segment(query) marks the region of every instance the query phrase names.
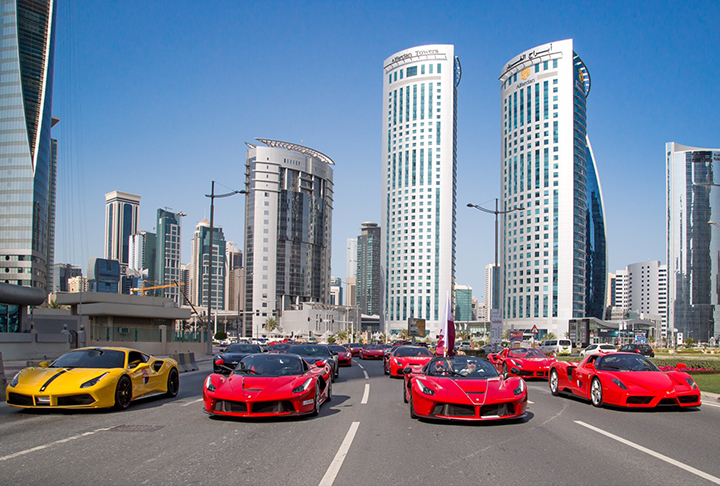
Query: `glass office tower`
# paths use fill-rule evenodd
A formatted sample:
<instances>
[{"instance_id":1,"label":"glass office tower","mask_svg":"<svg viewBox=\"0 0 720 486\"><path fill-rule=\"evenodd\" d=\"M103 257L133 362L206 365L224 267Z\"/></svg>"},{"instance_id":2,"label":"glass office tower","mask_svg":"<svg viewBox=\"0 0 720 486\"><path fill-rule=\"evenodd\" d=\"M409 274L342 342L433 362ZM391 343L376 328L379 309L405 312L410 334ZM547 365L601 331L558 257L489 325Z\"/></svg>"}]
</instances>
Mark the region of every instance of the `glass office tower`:
<instances>
[{"instance_id":1,"label":"glass office tower","mask_svg":"<svg viewBox=\"0 0 720 486\"><path fill-rule=\"evenodd\" d=\"M602 318L607 285L607 256L604 207L597 169L587 134L586 102L591 86L588 69L573 49L573 40L564 40L535 47L513 58L504 68L500 78L502 98L502 211L512 211L503 217L501 233L501 260L499 291L503 297L501 306L506 327L529 329L534 325L560 336L568 332L568 319L589 316Z\"/></svg>"},{"instance_id":2,"label":"glass office tower","mask_svg":"<svg viewBox=\"0 0 720 486\"><path fill-rule=\"evenodd\" d=\"M381 229L375 222L364 222L361 235L357 237L357 285L356 289L357 295L357 303L360 308L360 312L367 315L380 315L381 307L381 254Z\"/></svg>"},{"instance_id":3,"label":"glass office tower","mask_svg":"<svg viewBox=\"0 0 720 486\"><path fill-rule=\"evenodd\" d=\"M438 335L448 293L452 297L455 276L456 228L456 181L457 175L456 142L457 89L461 76L459 60L454 56L454 45L426 45L403 50L387 58L383 65L382 185L382 274L384 278L384 332L395 333L408 329L408 318L426 319L426 331L434 337Z\"/></svg>"},{"instance_id":4,"label":"glass office tower","mask_svg":"<svg viewBox=\"0 0 720 486\"><path fill-rule=\"evenodd\" d=\"M673 143L666 143L667 194L667 226L668 334L673 339L680 332L683 339L691 338L697 342L707 342L720 335L720 230L720 149L708 149L689 147Z\"/></svg>"},{"instance_id":5,"label":"glass office tower","mask_svg":"<svg viewBox=\"0 0 720 486\"><path fill-rule=\"evenodd\" d=\"M0 0L0 44L3 54L0 58L0 84L2 88L0 99L0 270L3 282L49 290L53 282L47 280L52 272L55 172L51 137L52 115L52 98L56 1Z\"/></svg>"}]
</instances>

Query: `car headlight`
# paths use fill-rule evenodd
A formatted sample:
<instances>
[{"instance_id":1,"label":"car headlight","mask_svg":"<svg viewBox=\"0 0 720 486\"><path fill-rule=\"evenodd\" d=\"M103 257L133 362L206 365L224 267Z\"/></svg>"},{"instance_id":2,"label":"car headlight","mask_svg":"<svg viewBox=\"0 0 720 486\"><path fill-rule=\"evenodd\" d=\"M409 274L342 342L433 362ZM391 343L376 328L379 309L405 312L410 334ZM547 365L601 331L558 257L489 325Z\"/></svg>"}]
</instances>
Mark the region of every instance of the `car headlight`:
<instances>
[{"instance_id":1,"label":"car headlight","mask_svg":"<svg viewBox=\"0 0 720 486\"><path fill-rule=\"evenodd\" d=\"M693 379L694 378L688 377L687 376L686 381L692 389L696 389L698 388L697 385Z\"/></svg>"},{"instance_id":2,"label":"car headlight","mask_svg":"<svg viewBox=\"0 0 720 486\"><path fill-rule=\"evenodd\" d=\"M211 376L208 376L205 383L205 387L208 391L212 392L216 391L216 388L214 384L212 383Z\"/></svg>"},{"instance_id":3,"label":"car headlight","mask_svg":"<svg viewBox=\"0 0 720 486\"><path fill-rule=\"evenodd\" d=\"M20 372L17 372L9 385L10 387L14 387L17 386Z\"/></svg>"},{"instance_id":4,"label":"car headlight","mask_svg":"<svg viewBox=\"0 0 720 486\"><path fill-rule=\"evenodd\" d=\"M312 379L308 378L303 384L299 386L294 388L291 393L301 393L307 390L311 383L312 383Z\"/></svg>"},{"instance_id":5,"label":"car headlight","mask_svg":"<svg viewBox=\"0 0 720 486\"><path fill-rule=\"evenodd\" d=\"M620 388L624 390L628 390L627 389L626 385L619 379L617 378L613 378L610 380Z\"/></svg>"},{"instance_id":6,"label":"car headlight","mask_svg":"<svg viewBox=\"0 0 720 486\"><path fill-rule=\"evenodd\" d=\"M511 363L518 367L518 368L522 368L523 367L522 362L511 360Z\"/></svg>"},{"instance_id":7,"label":"car headlight","mask_svg":"<svg viewBox=\"0 0 720 486\"><path fill-rule=\"evenodd\" d=\"M520 379L518 387L513 390L513 394L517 396L517 395L521 395L524 392L525 388L525 384L524 380Z\"/></svg>"},{"instance_id":8,"label":"car headlight","mask_svg":"<svg viewBox=\"0 0 720 486\"><path fill-rule=\"evenodd\" d=\"M433 395L435 394L434 390L431 389L425 385L420 379L416 380L418 384L421 391L425 394L429 395Z\"/></svg>"},{"instance_id":9,"label":"car headlight","mask_svg":"<svg viewBox=\"0 0 720 486\"><path fill-rule=\"evenodd\" d=\"M402 366L402 364L398 359L394 359L394 363L398 366Z\"/></svg>"},{"instance_id":10,"label":"car headlight","mask_svg":"<svg viewBox=\"0 0 720 486\"><path fill-rule=\"evenodd\" d=\"M106 372L101 375L97 377L85 382L81 384L80 388L84 388L91 387L98 383L102 378L108 375L108 372Z\"/></svg>"}]
</instances>

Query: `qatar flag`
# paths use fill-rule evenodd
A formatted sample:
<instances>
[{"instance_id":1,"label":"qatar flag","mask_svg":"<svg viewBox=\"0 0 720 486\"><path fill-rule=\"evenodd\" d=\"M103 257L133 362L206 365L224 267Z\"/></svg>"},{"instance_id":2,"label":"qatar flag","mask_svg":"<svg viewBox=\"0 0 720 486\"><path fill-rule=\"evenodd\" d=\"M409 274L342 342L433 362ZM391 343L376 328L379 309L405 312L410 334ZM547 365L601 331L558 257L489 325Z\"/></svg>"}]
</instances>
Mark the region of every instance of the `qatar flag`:
<instances>
[{"instance_id":1,"label":"qatar flag","mask_svg":"<svg viewBox=\"0 0 720 486\"><path fill-rule=\"evenodd\" d=\"M435 351L436 355L451 356L455 354L454 345L455 347L455 327L452 313L450 296L448 291L444 317L441 324L440 333Z\"/></svg>"}]
</instances>

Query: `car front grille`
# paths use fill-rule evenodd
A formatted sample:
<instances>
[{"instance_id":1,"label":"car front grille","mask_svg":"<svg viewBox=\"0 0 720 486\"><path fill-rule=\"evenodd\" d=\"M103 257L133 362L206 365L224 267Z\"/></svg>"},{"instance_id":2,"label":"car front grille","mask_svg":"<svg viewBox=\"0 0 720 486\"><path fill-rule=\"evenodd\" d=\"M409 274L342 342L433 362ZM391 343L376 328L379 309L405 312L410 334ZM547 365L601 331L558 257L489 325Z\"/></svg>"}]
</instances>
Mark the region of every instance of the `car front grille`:
<instances>
[{"instance_id":1,"label":"car front grille","mask_svg":"<svg viewBox=\"0 0 720 486\"><path fill-rule=\"evenodd\" d=\"M658 406L676 406L678 405L678 401L674 398L664 398L666 399L661 399L659 403L658 402Z\"/></svg>"},{"instance_id":2,"label":"car front grille","mask_svg":"<svg viewBox=\"0 0 720 486\"><path fill-rule=\"evenodd\" d=\"M252 404L252 409L251 413L263 414L268 413L285 413L294 411L294 407L290 401L269 401L267 402L258 402Z\"/></svg>"},{"instance_id":3,"label":"car front grille","mask_svg":"<svg viewBox=\"0 0 720 486\"><path fill-rule=\"evenodd\" d=\"M679 396L677 400L681 403L695 403L699 401L698 397L694 395L687 395L683 396Z\"/></svg>"},{"instance_id":4,"label":"car front grille","mask_svg":"<svg viewBox=\"0 0 720 486\"><path fill-rule=\"evenodd\" d=\"M498 416L507 416L515 414L514 407L509 403L504 403L500 404L485 405L481 407L480 414L481 417Z\"/></svg>"},{"instance_id":5,"label":"car front grille","mask_svg":"<svg viewBox=\"0 0 720 486\"><path fill-rule=\"evenodd\" d=\"M474 406L445 403L435 404L432 414L436 416L449 416L468 417L472 417L476 414Z\"/></svg>"},{"instance_id":6,"label":"car front grille","mask_svg":"<svg viewBox=\"0 0 720 486\"><path fill-rule=\"evenodd\" d=\"M632 397L628 397L626 403L630 405L635 404L648 404L652 401L653 397L649 396L630 396Z\"/></svg>"},{"instance_id":7,"label":"car front grille","mask_svg":"<svg viewBox=\"0 0 720 486\"><path fill-rule=\"evenodd\" d=\"M10 392L8 395L7 403L12 405L27 406L34 406L33 397L16 393Z\"/></svg>"},{"instance_id":8,"label":"car front grille","mask_svg":"<svg viewBox=\"0 0 720 486\"><path fill-rule=\"evenodd\" d=\"M233 413L247 413L247 404L244 402L240 402L224 400L218 400L215 405L215 411Z\"/></svg>"},{"instance_id":9,"label":"car front grille","mask_svg":"<svg viewBox=\"0 0 720 486\"><path fill-rule=\"evenodd\" d=\"M91 395L87 394L77 394L79 395L63 396L57 398L57 406L72 406L89 405L95 402L95 399Z\"/></svg>"}]
</instances>

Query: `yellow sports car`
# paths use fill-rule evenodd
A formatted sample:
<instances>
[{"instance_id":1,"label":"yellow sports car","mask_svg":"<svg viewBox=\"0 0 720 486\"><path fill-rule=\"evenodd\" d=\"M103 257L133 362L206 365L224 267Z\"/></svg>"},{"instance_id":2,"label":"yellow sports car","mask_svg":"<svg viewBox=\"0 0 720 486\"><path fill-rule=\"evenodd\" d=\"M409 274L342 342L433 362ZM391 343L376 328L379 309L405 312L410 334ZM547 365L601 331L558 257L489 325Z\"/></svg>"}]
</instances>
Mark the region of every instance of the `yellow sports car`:
<instances>
[{"instance_id":1,"label":"yellow sports car","mask_svg":"<svg viewBox=\"0 0 720 486\"><path fill-rule=\"evenodd\" d=\"M177 362L172 359L158 359L133 349L109 347L79 348L63 355L50 364L42 363L40 367L31 367L21 370L8 385L6 391L7 405L22 408L53 408L76 409L113 407L120 410L126 409L134 399L155 394L164 394L169 397L177 396L179 389L179 376Z\"/></svg>"}]
</instances>

